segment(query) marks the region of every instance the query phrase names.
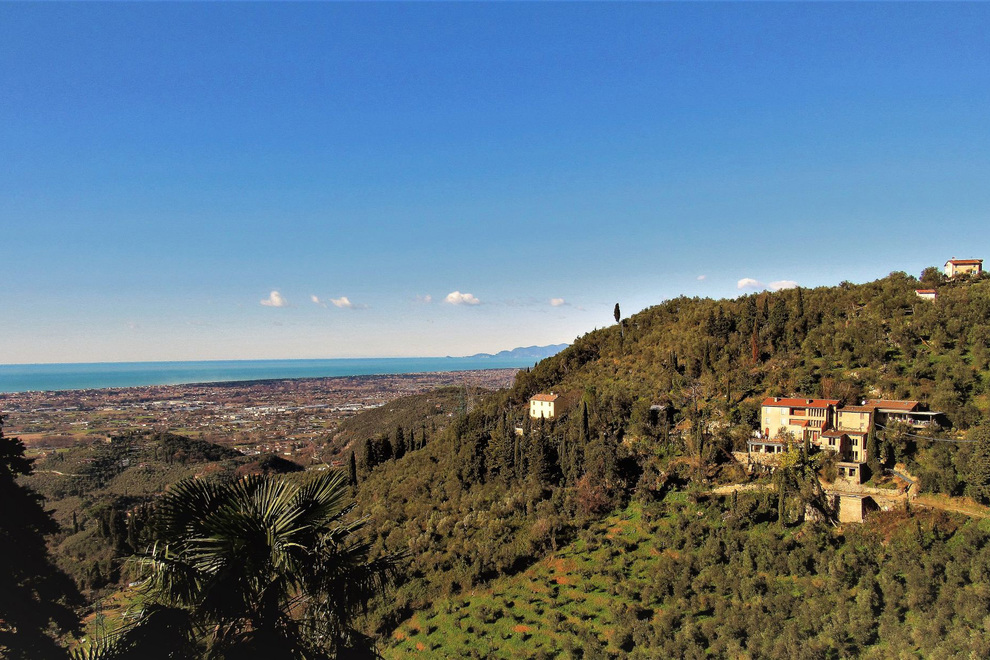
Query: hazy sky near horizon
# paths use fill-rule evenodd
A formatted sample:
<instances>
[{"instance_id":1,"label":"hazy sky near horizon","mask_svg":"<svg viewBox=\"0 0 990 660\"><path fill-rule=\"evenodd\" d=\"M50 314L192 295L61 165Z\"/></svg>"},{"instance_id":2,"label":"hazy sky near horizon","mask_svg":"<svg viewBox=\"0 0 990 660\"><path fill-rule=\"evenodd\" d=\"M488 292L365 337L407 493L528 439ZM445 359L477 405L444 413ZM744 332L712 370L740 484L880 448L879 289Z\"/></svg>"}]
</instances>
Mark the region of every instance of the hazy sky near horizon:
<instances>
[{"instance_id":1,"label":"hazy sky near horizon","mask_svg":"<svg viewBox=\"0 0 990 660\"><path fill-rule=\"evenodd\" d=\"M615 301L626 315L677 295L732 297L763 287L831 285L942 264L949 256L990 258L990 4L784 3L459 3L3 3L0 17L0 363L262 358L461 355L564 341L610 323Z\"/></svg>"}]
</instances>

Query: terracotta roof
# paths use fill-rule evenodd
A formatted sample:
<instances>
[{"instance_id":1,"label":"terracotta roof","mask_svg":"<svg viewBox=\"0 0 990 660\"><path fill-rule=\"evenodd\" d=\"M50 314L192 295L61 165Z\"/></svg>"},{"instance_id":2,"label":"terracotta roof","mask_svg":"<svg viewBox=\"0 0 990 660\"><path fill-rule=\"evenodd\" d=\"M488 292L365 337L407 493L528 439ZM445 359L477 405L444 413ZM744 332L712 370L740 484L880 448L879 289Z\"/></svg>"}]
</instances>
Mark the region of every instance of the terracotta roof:
<instances>
[{"instance_id":1,"label":"terracotta roof","mask_svg":"<svg viewBox=\"0 0 990 660\"><path fill-rule=\"evenodd\" d=\"M934 289L916 289L915 292L920 295L921 294L935 294L938 292Z\"/></svg>"},{"instance_id":2,"label":"terracotta roof","mask_svg":"<svg viewBox=\"0 0 990 660\"><path fill-rule=\"evenodd\" d=\"M858 412L856 413L868 412L872 413L875 409L875 406L844 406L838 410L839 413L846 412Z\"/></svg>"},{"instance_id":3,"label":"terracotta roof","mask_svg":"<svg viewBox=\"0 0 990 660\"><path fill-rule=\"evenodd\" d=\"M911 412L916 410L919 406L919 401L887 400L879 400L871 399L866 401L866 405L871 405L876 408L887 410L894 410L906 412Z\"/></svg>"},{"instance_id":4,"label":"terracotta roof","mask_svg":"<svg viewBox=\"0 0 990 660\"><path fill-rule=\"evenodd\" d=\"M956 265L973 265L982 264L983 260L981 259L951 259L945 263L950 263Z\"/></svg>"},{"instance_id":5,"label":"terracotta roof","mask_svg":"<svg viewBox=\"0 0 990 660\"><path fill-rule=\"evenodd\" d=\"M830 405L838 405L840 400L822 399L781 398L779 397L768 397L762 402L762 406L779 407L812 408L824 408Z\"/></svg>"},{"instance_id":6,"label":"terracotta roof","mask_svg":"<svg viewBox=\"0 0 990 660\"><path fill-rule=\"evenodd\" d=\"M846 432L832 429L834 430L829 430L822 433L822 437L841 437L846 434Z\"/></svg>"},{"instance_id":7,"label":"terracotta roof","mask_svg":"<svg viewBox=\"0 0 990 660\"><path fill-rule=\"evenodd\" d=\"M551 402L555 401L558 397L558 395L552 394L535 394L531 399L531 401Z\"/></svg>"}]
</instances>

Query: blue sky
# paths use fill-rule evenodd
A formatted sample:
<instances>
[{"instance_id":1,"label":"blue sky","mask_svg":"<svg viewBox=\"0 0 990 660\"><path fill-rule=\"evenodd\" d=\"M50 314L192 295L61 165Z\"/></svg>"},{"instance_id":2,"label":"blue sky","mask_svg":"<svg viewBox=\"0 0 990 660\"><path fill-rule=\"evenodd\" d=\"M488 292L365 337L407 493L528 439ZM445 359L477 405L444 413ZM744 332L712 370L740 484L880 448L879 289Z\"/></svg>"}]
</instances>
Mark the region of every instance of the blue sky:
<instances>
[{"instance_id":1,"label":"blue sky","mask_svg":"<svg viewBox=\"0 0 990 660\"><path fill-rule=\"evenodd\" d=\"M990 4L421 3L3 4L0 13L0 363L198 359L453 355L562 342L609 323L616 300L627 314L677 295L731 297L772 283L813 286L874 279L896 269L915 274L952 256L990 258Z\"/></svg>"}]
</instances>

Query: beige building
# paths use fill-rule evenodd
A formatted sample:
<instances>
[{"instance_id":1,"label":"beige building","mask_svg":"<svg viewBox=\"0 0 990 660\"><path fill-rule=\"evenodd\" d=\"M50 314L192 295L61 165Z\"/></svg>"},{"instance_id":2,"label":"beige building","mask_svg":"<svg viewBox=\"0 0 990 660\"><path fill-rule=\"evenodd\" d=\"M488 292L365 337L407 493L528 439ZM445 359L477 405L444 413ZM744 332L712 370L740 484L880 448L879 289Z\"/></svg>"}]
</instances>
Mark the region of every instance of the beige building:
<instances>
[{"instance_id":1,"label":"beige building","mask_svg":"<svg viewBox=\"0 0 990 660\"><path fill-rule=\"evenodd\" d=\"M556 402L559 396L552 393L548 394L538 394L533 396L530 400L530 417L535 419L546 418L554 418L556 411Z\"/></svg>"},{"instance_id":2,"label":"beige building","mask_svg":"<svg viewBox=\"0 0 990 660\"><path fill-rule=\"evenodd\" d=\"M916 401L871 399L864 402L864 406L873 407L877 424L884 425L896 422L906 423L917 429L923 429L937 422L942 413L935 411L925 410L923 405Z\"/></svg>"},{"instance_id":3,"label":"beige building","mask_svg":"<svg viewBox=\"0 0 990 660\"><path fill-rule=\"evenodd\" d=\"M792 433L795 439L802 442L807 439L816 444L824 431L832 427L834 408L840 401L829 399L812 399L771 397L763 400L761 416L761 430L764 438L776 438L783 431Z\"/></svg>"},{"instance_id":4,"label":"beige building","mask_svg":"<svg viewBox=\"0 0 990 660\"><path fill-rule=\"evenodd\" d=\"M869 460L867 446L867 433L846 433L849 439L847 455L850 462L857 463L865 463Z\"/></svg>"},{"instance_id":5,"label":"beige building","mask_svg":"<svg viewBox=\"0 0 990 660\"><path fill-rule=\"evenodd\" d=\"M874 407L865 405L863 406L845 406L836 410L836 427L843 430L867 433L871 428L873 420Z\"/></svg>"},{"instance_id":6,"label":"beige building","mask_svg":"<svg viewBox=\"0 0 990 660\"><path fill-rule=\"evenodd\" d=\"M932 301L937 301L937 291L934 289L916 289L915 292L917 296L925 300Z\"/></svg>"},{"instance_id":7,"label":"beige building","mask_svg":"<svg viewBox=\"0 0 990 660\"><path fill-rule=\"evenodd\" d=\"M849 447L849 438L847 434L838 430L832 429L824 432L821 437L818 446L824 450L831 451L841 456L847 452Z\"/></svg>"},{"instance_id":8,"label":"beige building","mask_svg":"<svg viewBox=\"0 0 990 660\"><path fill-rule=\"evenodd\" d=\"M953 258L946 262L945 267L945 275L950 278L967 275L972 276L982 274L982 259L957 259Z\"/></svg>"}]
</instances>

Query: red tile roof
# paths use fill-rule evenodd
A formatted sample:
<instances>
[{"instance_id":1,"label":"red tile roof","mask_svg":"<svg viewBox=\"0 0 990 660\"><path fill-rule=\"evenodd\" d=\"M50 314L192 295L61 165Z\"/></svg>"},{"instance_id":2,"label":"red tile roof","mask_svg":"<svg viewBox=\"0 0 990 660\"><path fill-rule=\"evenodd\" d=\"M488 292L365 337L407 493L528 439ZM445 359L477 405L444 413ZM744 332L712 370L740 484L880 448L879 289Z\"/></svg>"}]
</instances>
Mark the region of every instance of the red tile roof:
<instances>
[{"instance_id":1,"label":"red tile roof","mask_svg":"<svg viewBox=\"0 0 990 660\"><path fill-rule=\"evenodd\" d=\"M825 421L814 420L810 420L806 419L804 420L800 420L796 422L792 420L790 425L793 426L805 427L809 427L820 429L824 429L825 425Z\"/></svg>"},{"instance_id":2,"label":"red tile roof","mask_svg":"<svg viewBox=\"0 0 990 660\"><path fill-rule=\"evenodd\" d=\"M531 399L531 401L551 402L555 401L558 397L558 395L552 394L535 394Z\"/></svg>"},{"instance_id":3,"label":"red tile roof","mask_svg":"<svg viewBox=\"0 0 990 660\"><path fill-rule=\"evenodd\" d=\"M919 403L918 401L884 400L871 399L866 401L866 404L880 409L901 411L906 412L911 412L917 410Z\"/></svg>"},{"instance_id":4,"label":"red tile roof","mask_svg":"<svg viewBox=\"0 0 990 660\"><path fill-rule=\"evenodd\" d=\"M956 265L975 265L982 264L983 260L981 259L951 259L946 263L950 263Z\"/></svg>"},{"instance_id":5,"label":"red tile roof","mask_svg":"<svg viewBox=\"0 0 990 660\"><path fill-rule=\"evenodd\" d=\"M769 397L762 402L762 406L777 407L814 408L824 408L830 405L834 406L840 404L839 400L825 399L811 399L791 398Z\"/></svg>"},{"instance_id":6,"label":"red tile roof","mask_svg":"<svg viewBox=\"0 0 990 660\"><path fill-rule=\"evenodd\" d=\"M915 290L916 294L935 294L938 292L934 289L917 289Z\"/></svg>"},{"instance_id":7,"label":"red tile roof","mask_svg":"<svg viewBox=\"0 0 990 660\"><path fill-rule=\"evenodd\" d=\"M855 412L859 413L864 412L874 412L876 406L844 406L837 412Z\"/></svg>"}]
</instances>

